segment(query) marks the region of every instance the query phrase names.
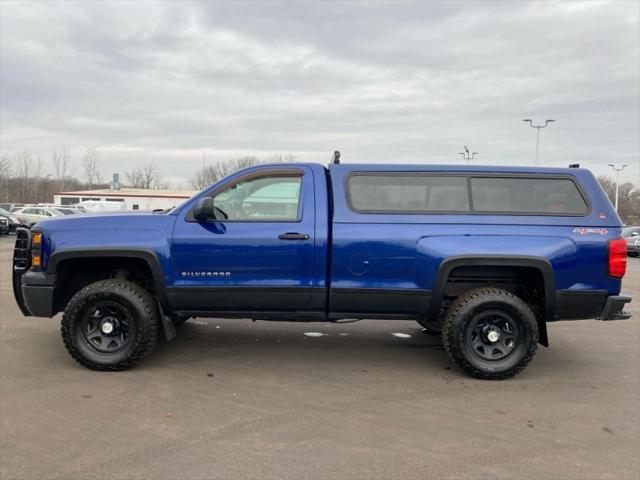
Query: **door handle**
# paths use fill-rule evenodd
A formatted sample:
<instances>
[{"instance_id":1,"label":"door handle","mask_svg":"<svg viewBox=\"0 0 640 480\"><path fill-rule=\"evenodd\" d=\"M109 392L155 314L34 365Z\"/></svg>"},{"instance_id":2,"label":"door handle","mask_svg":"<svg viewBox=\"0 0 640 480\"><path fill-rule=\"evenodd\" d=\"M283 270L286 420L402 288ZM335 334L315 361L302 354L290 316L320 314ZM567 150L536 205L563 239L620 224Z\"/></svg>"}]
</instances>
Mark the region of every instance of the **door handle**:
<instances>
[{"instance_id":1,"label":"door handle","mask_svg":"<svg viewBox=\"0 0 640 480\"><path fill-rule=\"evenodd\" d=\"M278 235L278 238L284 240L307 240L311 237L307 234L303 234L294 232L289 232Z\"/></svg>"}]
</instances>

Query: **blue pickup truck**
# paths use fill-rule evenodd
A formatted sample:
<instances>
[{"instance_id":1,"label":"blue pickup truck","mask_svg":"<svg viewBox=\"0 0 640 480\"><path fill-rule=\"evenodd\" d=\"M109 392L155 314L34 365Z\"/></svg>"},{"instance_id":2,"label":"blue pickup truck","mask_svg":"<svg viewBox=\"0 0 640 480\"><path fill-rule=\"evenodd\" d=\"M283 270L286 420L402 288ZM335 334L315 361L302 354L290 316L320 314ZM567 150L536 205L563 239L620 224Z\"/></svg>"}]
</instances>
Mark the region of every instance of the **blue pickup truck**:
<instances>
[{"instance_id":1,"label":"blue pickup truck","mask_svg":"<svg viewBox=\"0 0 640 480\"><path fill-rule=\"evenodd\" d=\"M630 317L623 309L630 298L619 293L626 266L626 242L621 237L622 223L591 172L581 169L352 164L297 164L258 165L235 173L168 211L65 216L43 221L18 233L14 255L13 287L17 303L26 316L51 317L62 311L61 338L73 359L94 370L124 370L148 355L160 334L173 339L178 324L194 316L299 321L339 321L347 319L414 319L430 333L440 334L447 353L458 366L474 378L507 379L527 367L539 343L548 347L546 323L561 320L587 319L616 320Z\"/></svg>"}]
</instances>

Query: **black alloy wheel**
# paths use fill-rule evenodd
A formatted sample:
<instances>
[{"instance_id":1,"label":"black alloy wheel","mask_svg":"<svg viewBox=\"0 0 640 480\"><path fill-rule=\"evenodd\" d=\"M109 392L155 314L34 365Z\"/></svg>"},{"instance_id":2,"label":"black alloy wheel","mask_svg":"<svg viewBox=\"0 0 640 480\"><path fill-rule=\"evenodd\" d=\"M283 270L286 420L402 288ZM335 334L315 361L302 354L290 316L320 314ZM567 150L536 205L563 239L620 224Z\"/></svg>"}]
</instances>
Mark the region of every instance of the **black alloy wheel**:
<instances>
[{"instance_id":1,"label":"black alloy wheel","mask_svg":"<svg viewBox=\"0 0 640 480\"><path fill-rule=\"evenodd\" d=\"M476 378L500 380L512 377L521 371L529 364L536 352L538 340L538 326L536 318L530 307L520 298L505 290L494 288L481 288L472 290L457 298L447 311L443 325L442 337L445 350L452 360L469 375Z\"/></svg>"},{"instance_id":2,"label":"black alloy wheel","mask_svg":"<svg viewBox=\"0 0 640 480\"><path fill-rule=\"evenodd\" d=\"M66 306L61 324L61 333L65 346L70 354L78 363L92 370L118 371L130 368L151 352L157 339L159 327L159 310L156 298L141 286L130 281L115 279L97 281L85 287L76 293Z\"/></svg>"}]
</instances>

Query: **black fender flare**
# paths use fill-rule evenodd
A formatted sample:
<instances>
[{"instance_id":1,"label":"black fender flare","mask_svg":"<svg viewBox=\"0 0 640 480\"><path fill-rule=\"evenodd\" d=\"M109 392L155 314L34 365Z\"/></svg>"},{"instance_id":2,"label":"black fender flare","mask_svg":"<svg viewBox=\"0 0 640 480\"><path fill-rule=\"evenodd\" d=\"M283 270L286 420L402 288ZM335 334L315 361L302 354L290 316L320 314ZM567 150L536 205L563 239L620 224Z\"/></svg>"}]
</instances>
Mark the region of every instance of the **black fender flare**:
<instances>
[{"instance_id":1,"label":"black fender flare","mask_svg":"<svg viewBox=\"0 0 640 480\"><path fill-rule=\"evenodd\" d=\"M161 313L167 314L171 314L171 308L165 286L163 271L159 260L155 252L149 249L139 248L98 248L89 249L85 248L73 248L60 251L55 251L50 257L47 266L47 273L55 274L60 263L66 260L81 258L104 258L113 257L137 259L143 260L148 266L152 275L158 299L159 304L161 308Z\"/></svg>"},{"instance_id":2,"label":"black fender flare","mask_svg":"<svg viewBox=\"0 0 640 480\"><path fill-rule=\"evenodd\" d=\"M548 260L541 257L521 255L498 255L489 254L485 255L464 255L445 258L441 263L438 269L429 306L429 318L438 318L440 311L448 278L455 268L463 266L496 266L519 267L529 267L537 269L541 273L544 284L545 305L543 318L538 321L539 333L539 342L545 346L549 346L546 323L554 319L556 304L555 279L553 268Z\"/></svg>"}]
</instances>

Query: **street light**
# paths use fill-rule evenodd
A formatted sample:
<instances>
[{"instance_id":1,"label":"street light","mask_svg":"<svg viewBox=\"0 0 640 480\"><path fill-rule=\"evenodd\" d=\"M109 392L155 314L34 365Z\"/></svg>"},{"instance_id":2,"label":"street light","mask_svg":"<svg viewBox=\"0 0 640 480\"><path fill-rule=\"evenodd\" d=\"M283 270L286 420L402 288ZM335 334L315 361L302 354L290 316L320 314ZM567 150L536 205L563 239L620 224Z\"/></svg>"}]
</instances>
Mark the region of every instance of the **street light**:
<instances>
[{"instance_id":1,"label":"street light","mask_svg":"<svg viewBox=\"0 0 640 480\"><path fill-rule=\"evenodd\" d=\"M620 167L617 167L613 164L607 164L616 172L615 185L615 210L617 213L618 209L618 202L619 184L618 179L619 181L619 172L623 170L628 165L624 164Z\"/></svg>"},{"instance_id":2,"label":"street light","mask_svg":"<svg viewBox=\"0 0 640 480\"><path fill-rule=\"evenodd\" d=\"M537 131L536 140L536 152L535 163L536 167L538 164L539 142L540 135L540 131L542 128L546 128L549 123L555 122L555 120L551 119L546 120L544 125L534 125L532 120L530 119L524 119L521 121L526 122L528 122L533 129L534 127Z\"/></svg>"},{"instance_id":3,"label":"street light","mask_svg":"<svg viewBox=\"0 0 640 480\"><path fill-rule=\"evenodd\" d=\"M464 147L465 152L459 152L459 154L463 156L463 159L467 160L467 163L470 164L470 160L472 160L475 156L476 155L480 154L477 152L470 153L470 152L466 145Z\"/></svg>"}]
</instances>

